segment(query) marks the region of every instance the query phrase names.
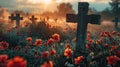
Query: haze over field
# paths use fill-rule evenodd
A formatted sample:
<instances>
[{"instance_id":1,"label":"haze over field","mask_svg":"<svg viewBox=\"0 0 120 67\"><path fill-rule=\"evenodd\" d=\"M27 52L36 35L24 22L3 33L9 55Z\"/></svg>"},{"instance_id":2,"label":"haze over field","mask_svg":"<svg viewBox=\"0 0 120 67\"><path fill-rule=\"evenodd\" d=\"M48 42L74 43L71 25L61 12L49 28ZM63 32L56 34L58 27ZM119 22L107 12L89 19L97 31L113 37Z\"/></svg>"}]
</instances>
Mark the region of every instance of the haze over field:
<instances>
[{"instance_id":1,"label":"haze over field","mask_svg":"<svg viewBox=\"0 0 120 67\"><path fill-rule=\"evenodd\" d=\"M70 3L74 6L73 7L76 11L77 13L77 7L78 3L76 2L89 2L90 3L90 7L93 7L99 11L100 11L106 8L106 7L110 7L109 6L108 2L110 2L110 0L0 0L0 5L5 8L11 10L21 10L27 12L38 12L51 11L55 11L56 10L56 6L59 5L59 4L64 2L65 3Z\"/></svg>"}]
</instances>

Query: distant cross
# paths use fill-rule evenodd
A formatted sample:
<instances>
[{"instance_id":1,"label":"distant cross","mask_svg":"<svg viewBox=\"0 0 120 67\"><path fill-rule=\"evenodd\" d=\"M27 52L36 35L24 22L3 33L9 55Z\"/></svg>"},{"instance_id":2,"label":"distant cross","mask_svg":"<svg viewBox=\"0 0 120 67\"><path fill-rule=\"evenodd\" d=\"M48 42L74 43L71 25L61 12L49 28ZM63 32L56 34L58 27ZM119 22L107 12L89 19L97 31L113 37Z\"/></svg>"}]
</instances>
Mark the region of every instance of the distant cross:
<instances>
[{"instance_id":1,"label":"distant cross","mask_svg":"<svg viewBox=\"0 0 120 67\"><path fill-rule=\"evenodd\" d=\"M120 21L118 17L119 15L119 11L120 1L116 2L118 1L114 2L115 7L113 8L115 8L115 12L114 12L116 17L114 17L116 18L112 21L115 22L115 27L117 31L119 30L118 25L118 24Z\"/></svg>"},{"instance_id":2,"label":"distant cross","mask_svg":"<svg viewBox=\"0 0 120 67\"><path fill-rule=\"evenodd\" d=\"M34 17L36 16L33 16L29 19L31 20L34 25L36 23L34 22L38 19Z\"/></svg>"},{"instance_id":3,"label":"distant cross","mask_svg":"<svg viewBox=\"0 0 120 67\"><path fill-rule=\"evenodd\" d=\"M14 19L14 14L11 14L11 16L9 16L9 18L11 21L12 23Z\"/></svg>"},{"instance_id":4,"label":"distant cross","mask_svg":"<svg viewBox=\"0 0 120 67\"><path fill-rule=\"evenodd\" d=\"M19 27L20 25L20 20L23 20L23 17L20 17L20 14L16 14L16 17L15 15L14 20L16 20L16 26Z\"/></svg>"},{"instance_id":5,"label":"distant cross","mask_svg":"<svg viewBox=\"0 0 120 67\"><path fill-rule=\"evenodd\" d=\"M16 14L16 15L15 17L12 13L10 17L9 15L9 19L13 20L11 21L16 20L16 26L19 27L20 25L20 20L23 20L23 17L20 17L20 14Z\"/></svg>"},{"instance_id":6,"label":"distant cross","mask_svg":"<svg viewBox=\"0 0 120 67\"><path fill-rule=\"evenodd\" d=\"M100 15L87 15L88 13L89 6L88 8L89 4L90 3L84 2L79 2L78 9L78 14L77 15L73 14L67 14L66 21L69 22L75 22L73 23L77 22L78 23L77 28L76 42L77 40L76 45L76 47L75 56L83 53L82 52L84 53L86 50L85 46L86 44L86 37L87 27L88 23L95 24L100 24Z\"/></svg>"},{"instance_id":7,"label":"distant cross","mask_svg":"<svg viewBox=\"0 0 120 67\"><path fill-rule=\"evenodd\" d=\"M118 17L114 17L116 18L112 21L115 22L115 28L118 28L118 24L120 21Z\"/></svg>"}]
</instances>

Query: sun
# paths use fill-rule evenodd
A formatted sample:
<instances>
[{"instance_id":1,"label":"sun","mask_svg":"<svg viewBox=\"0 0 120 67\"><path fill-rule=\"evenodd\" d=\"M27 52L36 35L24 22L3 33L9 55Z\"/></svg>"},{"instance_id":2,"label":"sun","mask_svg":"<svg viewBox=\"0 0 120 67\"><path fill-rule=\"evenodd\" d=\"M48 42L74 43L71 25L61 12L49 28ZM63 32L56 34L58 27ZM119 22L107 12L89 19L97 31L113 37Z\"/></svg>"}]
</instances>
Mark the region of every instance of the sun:
<instances>
[{"instance_id":1,"label":"sun","mask_svg":"<svg viewBox=\"0 0 120 67\"><path fill-rule=\"evenodd\" d=\"M50 0L44 0L45 3L50 3L52 1Z\"/></svg>"},{"instance_id":2,"label":"sun","mask_svg":"<svg viewBox=\"0 0 120 67\"><path fill-rule=\"evenodd\" d=\"M42 3L47 4L51 3L51 0L29 0L27 1L35 4Z\"/></svg>"}]
</instances>

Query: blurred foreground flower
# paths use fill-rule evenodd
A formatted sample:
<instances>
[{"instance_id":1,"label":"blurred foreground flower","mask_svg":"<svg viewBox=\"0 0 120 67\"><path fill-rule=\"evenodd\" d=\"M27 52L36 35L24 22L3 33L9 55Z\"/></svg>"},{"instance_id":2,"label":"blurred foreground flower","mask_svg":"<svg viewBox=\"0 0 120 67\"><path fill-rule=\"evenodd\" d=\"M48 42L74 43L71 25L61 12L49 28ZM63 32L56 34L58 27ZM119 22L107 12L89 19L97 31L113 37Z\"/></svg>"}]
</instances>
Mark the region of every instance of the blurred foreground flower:
<instances>
[{"instance_id":1,"label":"blurred foreground flower","mask_svg":"<svg viewBox=\"0 0 120 67\"><path fill-rule=\"evenodd\" d=\"M65 55L68 59L69 58L73 55L73 51L71 49L67 48L66 48L64 52L64 57Z\"/></svg>"},{"instance_id":2,"label":"blurred foreground flower","mask_svg":"<svg viewBox=\"0 0 120 67\"><path fill-rule=\"evenodd\" d=\"M32 40L32 38L31 37L27 37L26 40L27 42L31 42Z\"/></svg>"},{"instance_id":3,"label":"blurred foreground flower","mask_svg":"<svg viewBox=\"0 0 120 67\"><path fill-rule=\"evenodd\" d=\"M8 58L8 55L0 55L0 67L6 67L7 62Z\"/></svg>"},{"instance_id":4,"label":"blurred foreground flower","mask_svg":"<svg viewBox=\"0 0 120 67\"><path fill-rule=\"evenodd\" d=\"M55 41L59 42L60 40L60 35L55 33L55 34L52 35L52 37Z\"/></svg>"},{"instance_id":5,"label":"blurred foreground flower","mask_svg":"<svg viewBox=\"0 0 120 67\"><path fill-rule=\"evenodd\" d=\"M7 64L7 67L26 67L27 63L27 61L21 57L14 57L14 58L10 60Z\"/></svg>"},{"instance_id":6,"label":"blurred foreground flower","mask_svg":"<svg viewBox=\"0 0 120 67\"><path fill-rule=\"evenodd\" d=\"M115 65L119 60L120 62L120 58L116 56L109 56L106 58L108 62L108 64Z\"/></svg>"},{"instance_id":7,"label":"blurred foreground flower","mask_svg":"<svg viewBox=\"0 0 120 67\"><path fill-rule=\"evenodd\" d=\"M49 52L47 51L43 52L42 51L42 56L44 59L48 58L49 54Z\"/></svg>"},{"instance_id":8,"label":"blurred foreground flower","mask_svg":"<svg viewBox=\"0 0 120 67\"><path fill-rule=\"evenodd\" d=\"M46 44L46 46L50 45L54 43L54 39L52 38L48 39L48 40Z\"/></svg>"},{"instance_id":9,"label":"blurred foreground flower","mask_svg":"<svg viewBox=\"0 0 120 67\"><path fill-rule=\"evenodd\" d=\"M7 49L9 47L9 43L8 43L4 41L3 41L1 42L0 43L0 49L3 50Z\"/></svg>"},{"instance_id":10,"label":"blurred foreground flower","mask_svg":"<svg viewBox=\"0 0 120 67\"><path fill-rule=\"evenodd\" d=\"M36 39L35 44L34 42L34 46L36 46L40 45L41 47L42 43L42 40L40 39Z\"/></svg>"},{"instance_id":11,"label":"blurred foreground flower","mask_svg":"<svg viewBox=\"0 0 120 67\"><path fill-rule=\"evenodd\" d=\"M56 55L56 50L54 49L53 48L50 52L50 56L54 55L55 53Z\"/></svg>"},{"instance_id":12,"label":"blurred foreground flower","mask_svg":"<svg viewBox=\"0 0 120 67\"><path fill-rule=\"evenodd\" d=\"M83 56L79 56L76 58L74 58L75 64L77 65L85 58Z\"/></svg>"},{"instance_id":13,"label":"blurred foreground flower","mask_svg":"<svg viewBox=\"0 0 120 67\"><path fill-rule=\"evenodd\" d=\"M47 62L49 63L45 62L44 62L43 66L42 64L41 67L53 67L53 62L51 61Z\"/></svg>"}]
</instances>

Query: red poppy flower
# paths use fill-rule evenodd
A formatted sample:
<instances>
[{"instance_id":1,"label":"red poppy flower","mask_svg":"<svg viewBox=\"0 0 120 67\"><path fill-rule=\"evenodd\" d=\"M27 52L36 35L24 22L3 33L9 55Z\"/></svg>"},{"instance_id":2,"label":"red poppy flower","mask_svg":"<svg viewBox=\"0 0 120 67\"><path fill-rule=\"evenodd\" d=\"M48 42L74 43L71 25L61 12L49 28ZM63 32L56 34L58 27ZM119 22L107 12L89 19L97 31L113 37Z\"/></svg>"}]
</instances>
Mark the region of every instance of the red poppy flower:
<instances>
[{"instance_id":1,"label":"red poppy flower","mask_svg":"<svg viewBox=\"0 0 120 67\"><path fill-rule=\"evenodd\" d=\"M48 46L48 43L46 42L44 42L44 46Z\"/></svg>"},{"instance_id":2,"label":"red poppy flower","mask_svg":"<svg viewBox=\"0 0 120 67\"><path fill-rule=\"evenodd\" d=\"M50 38L47 42L48 46L49 45L54 43L54 39L52 38Z\"/></svg>"},{"instance_id":3,"label":"red poppy flower","mask_svg":"<svg viewBox=\"0 0 120 67\"><path fill-rule=\"evenodd\" d=\"M39 54L35 55L35 59L39 59L41 57L38 55Z\"/></svg>"},{"instance_id":4,"label":"red poppy flower","mask_svg":"<svg viewBox=\"0 0 120 67\"><path fill-rule=\"evenodd\" d=\"M60 35L55 33L55 34L52 35L52 37L55 41L59 42L60 40Z\"/></svg>"},{"instance_id":5,"label":"red poppy flower","mask_svg":"<svg viewBox=\"0 0 120 67\"><path fill-rule=\"evenodd\" d=\"M119 47L117 46L112 46L110 50L111 51L113 51Z\"/></svg>"},{"instance_id":6,"label":"red poppy flower","mask_svg":"<svg viewBox=\"0 0 120 67\"><path fill-rule=\"evenodd\" d=\"M47 51L43 52L42 53L42 57L46 59L47 57L48 59L49 53L48 51Z\"/></svg>"},{"instance_id":7,"label":"red poppy flower","mask_svg":"<svg viewBox=\"0 0 120 67\"><path fill-rule=\"evenodd\" d=\"M8 43L4 41L3 41L1 42L0 43L0 49L3 50L7 49L9 47L9 43Z\"/></svg>"},{"instance_id":8,"label":"red poppy flower","mask_svg":"<svg viewBox=\"0 0 120 67\"><path fill-rule=\"evenodd\" d=\"M101 32L100 35L100 37L103 37L107 35L106 32Z\"/></svg>"},{"instance_id":9,"label":"red poppy flower","mask_svg":"<svg viewBox=\"0 0 120 67\"><path fill-rule=\"evenodd\" d=\"M90 44L94 43L94 40L90 39L89 42Z\"/></svg>"},{"instance_id":10,"label":"red poppy flower","mask_svg":"<svg viewBox=\"0 0 120 67\"><path fill-rule=\"evenodd\" d=\"M40 39L36 39L36 43L42 45L42 40Z\"/></svg>"},{"instance_id":11,"label":"red poppy flower","mask_svg":"<svg viewBox=\"0 0 120 67\"><path fill-rule=\"evenodd\" d=\"M68 59L69 58L73 55L73 51L71 49L67 48L66 48L64 52L64 57L65 55Z\"/></svg>"},{"instance_id":12,"label":"red poppy flower","mask_svg":"<svg viewBox=\"0 0 120 67\"><path fill-rule=\"evenodd\" d=\"M74 58L75 64L77 65L85 58L83 56L79 56L76 58Z\"/></svg>"},{"instance_id":13,"label":"red poppy flower","mask_svg":"<svg viewBox=\"0 0 120 67\"><path fill-rule=\"evenodd\" d=\"M24 51L26 53L27 53L30 47L29 46L25 46Z\"/></svg>"},{"instance_id":14,"label":"red poppy flower","mask_svg":"<svg viewBox=\"0 0 120 67\"><path fill-rule=\"evenodd\" d=\"M112 31L112 35L116 34L117 32L116 31Z\"/></svg>"},{"instance_id":15,"label":"red poppy flower","mask_svg":"<svg viewBox=\"0 0 120 67\"><path fill-rule=\"evenodd\" d=\"M87 37L90 37L92 35L89 33L88 32Z\"/></svg>"},{"instance_id":16,"label":"red poppy flower","mask_svg":"<svg viewBox=\"0 0 120 67\"><path fill-rule=\"evenodd\" d=\"M102 41L101 40L97 40L96 43L97 44L101 44Z\"/></svg>"},{"instance_id":17,"label":"red poppy flower","mask_svg":"<svg viewBox=\"0 0 120 67\"><path fill-rule=\"evenodd\" d=\"M5 55L0 55L0 67L6 67L6 66L8 59L8 55L4 54Z\"/></svg>"},{"instance_id":18,"label":"red poppy flower","mask_svg":"<svg viewBox=\"0 0 120 67\"><path fill-rule=\"evenodd\" d=\"M120 36L120 33L116 34L119 36Z\"/></svg>"},{"instance_id":19,"label":"red poppy flower","mask_svg":"<svg viewBox=\"0 0 120 67\"><path fill-rule=\"evenodd\" d=\"M106 58L108 62L108 64L115 65L119 60L120 62L120 58L116 56L109 56Z\"/></svg>"},{"instance_id":20,"label":"red poppy flower","mask_svg":"<svg viewBox=\"0 0 120 67\"><path fill-rule=\"evenodd\" d=\"M20 47L19 46L15 46L14 49L14 51L19 51L20 49Z\"/></svg>"},{"instance_id":21,"label":"red poppy flower","mask_svg":"<svg viewBox=\"0 0 120 67\"><path fill-rule=\"evenodd\" d=\"M107 34L109 38L112 38L112 35L109 33Z\"/></svg>"},{"instance_id":22,"label":"red poppy flower","mask_svg":"<svg viewBox=\"0 0 120 67\"><path fill-rule=\"evenodd\" d=\"M55 53L56 55L56 50L54 49L53 48L50 52L50 56L54 55Z\"/></svg>"},{"instance_id":23,"label":"red poppy flower","mask_svg":"<svg viewBox=\"0 0 120 67\"><path fill-rule=\"evenodd\" d=\"M39 67L53 67L53 62L51 61L47 62L49 63L45 62L44 63L44 64Z\"/></svg>"},{"instance_id":24,"label":"red poppy flower","mask_svg":"<svg viewBox=\"0 0 120 67\"><path fill-rule=\"evenodd\" d=\"M86 49L90 49L90 44L86 44Z\"/></svg>"},{"instance_id":25,"label":"red poppy flower","mask_svg":"<svg viewBox=\"0 0 120 67\"><path fill-rule=\"evenodd\" d=\"M118 50L117 52L116 50L116 54L119 58L120 56L120 50Z\"/></svg>"},{"instance_id":26,"label":"red poppy flower","mask_svg":"<svg viewBox=\"0 0 120 67\"><path fill-rule=\"evenodd\" d=\"M70 45L67 39L65 48L70 48Z\"/></svg>"},{"instance_id":27,"label":"red poppy flower","mask_svg":"<svg viewBox=\"0 0 120 67\"><path fill-rule=\"evenodd\" d=\"M27 63L27 61L21 57L14 57L14 58L10 60L7 64L7 67L26 67Z\"/></svg>"},{"instance_id":28,"label":"red poppy flower","mask_svg":"<svg viewBox=\"0 0 120 67\"><path fill-rule=\"evenodd\" d=\"M36 39L35 44L36 45L42 45L42 40L40 39Z\"/></svg>"},{"instance_id":29,"label":"red poppy flower","mask_svg":"<svg viewBox=\"0 0 120 67\"><path fill-rule=\"evenodd\" d=\"M31 37L27 37L26 40L27 42L31 42L32 40L32 38Z\"/></svg>"}]
</instances>

